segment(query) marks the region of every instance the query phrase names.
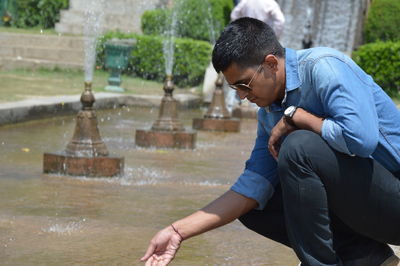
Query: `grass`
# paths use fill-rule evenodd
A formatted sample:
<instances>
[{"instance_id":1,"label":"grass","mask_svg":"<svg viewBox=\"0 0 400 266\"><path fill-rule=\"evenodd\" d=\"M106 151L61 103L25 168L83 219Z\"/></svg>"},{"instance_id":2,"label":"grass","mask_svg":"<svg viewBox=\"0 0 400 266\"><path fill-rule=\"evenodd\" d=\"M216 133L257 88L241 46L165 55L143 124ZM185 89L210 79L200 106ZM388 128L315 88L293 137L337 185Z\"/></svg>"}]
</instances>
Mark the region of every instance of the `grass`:
<instances>
[{"instance_id":1,"label":"grass","mask_svg":"<svg viewBox=\"0 0 400 266\"><path fill-rule=\"evenodd\" d=\"M81 94L83 90L84 75L82 71L72 70L42 70L20 70L0 71L0 78L1 82L0 89L0 102L16 101L34 97ZM127 76L122 76L122 82L121 86L126 89L126 94L145 95L163 95L162 83L135 78ZM95 71L93 82L93 92L104 92L104 87L107 85L108 73L103 71Z\"/></svg>"},{"instance_id":2,"label":"grass","mask_svg":"<svg viewBox=\"0 0 400 266\"><path fill-rule=\"evenodd\" d=\"M10 27L0 26L0 32L16 33L23 34L35 34L54 35L58 35L58 33L53 29L43 29L39 27L27 28L22 28Z\"/></svg>"}]
</instances>

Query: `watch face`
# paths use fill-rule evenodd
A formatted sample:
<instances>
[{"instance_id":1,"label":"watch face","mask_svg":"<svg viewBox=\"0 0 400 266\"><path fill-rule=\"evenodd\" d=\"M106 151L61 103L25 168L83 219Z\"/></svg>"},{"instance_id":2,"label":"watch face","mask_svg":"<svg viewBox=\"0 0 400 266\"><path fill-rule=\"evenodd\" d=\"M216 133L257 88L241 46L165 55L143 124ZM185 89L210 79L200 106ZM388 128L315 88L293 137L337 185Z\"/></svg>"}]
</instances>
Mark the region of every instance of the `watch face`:
<instances>
[{"instance_id":1,"label":"watch face","mask_svg":"<svg viewBox=\"0 0 400 266\"><path fill-rule=\"evenodd\" d=\"M289 107L285 109L284 114L286 116L291 116L292 112L296 109L295 108L294 106L289 106Z\"/></svg>"}]
</instances>

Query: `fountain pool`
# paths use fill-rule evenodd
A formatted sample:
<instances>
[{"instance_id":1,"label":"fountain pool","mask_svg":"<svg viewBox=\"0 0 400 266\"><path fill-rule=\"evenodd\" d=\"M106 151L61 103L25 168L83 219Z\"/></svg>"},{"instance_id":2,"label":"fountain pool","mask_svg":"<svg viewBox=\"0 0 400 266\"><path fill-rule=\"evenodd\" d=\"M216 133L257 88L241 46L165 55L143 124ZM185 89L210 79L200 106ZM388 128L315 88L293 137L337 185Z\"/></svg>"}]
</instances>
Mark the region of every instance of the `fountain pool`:
<instances>
[{"instance_id":1,"label":"fountain pool","mask_svg":"<svg viewBox=\"0 0 400 266\"><path fill-rule=\"evenodd\" d=\"M0 260L2 265L142 265L139 261L154 233L171 222L202 207L229 188L241 171L252 147L256 128L256 120L244 120L241 133L198 132L197 149L191 150L146 149L135 147L134 134L136 128L149 128L158 115L158 109L127 108L97 112L101 135L111 154L118 154L125 157L125 176L117 178L100 178L68 177L42 174L42 155L47 150L62 150L73 134L75 116L60 117L0 127ZM238 221L211 232L185 241L172 265L296 265L297 259L290 249L261 237L246 229ZM186 110L179 113L182 123L187 127L191 126L192 119L202 114L201 110Z\"/></svg>"}]
</instances>

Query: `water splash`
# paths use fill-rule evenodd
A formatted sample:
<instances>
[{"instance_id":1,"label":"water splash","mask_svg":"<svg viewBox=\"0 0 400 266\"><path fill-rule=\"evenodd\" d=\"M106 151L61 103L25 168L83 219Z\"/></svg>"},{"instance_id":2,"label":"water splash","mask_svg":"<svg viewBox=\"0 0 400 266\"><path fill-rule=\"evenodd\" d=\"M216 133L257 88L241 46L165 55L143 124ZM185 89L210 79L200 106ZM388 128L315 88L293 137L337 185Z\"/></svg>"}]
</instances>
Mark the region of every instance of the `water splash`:
<instances>
[{"instance_id":1,"label":"water splash","mask_svg":"<svg viewBox=\"0 0 400 266\"><path fill-rule=\"evenodd\" d=\"M205 0L205 1L207 8L207 12L206 23L208 26L210 38L210 43L213 45L215 45L217 37L217 34L215 29L218 28L218 24L217 26L216 23L213 17L211 4L209 0Z\"/></svg>"},{"instance_id":2,"label":"water splash","mask_svg":"<svg viewBox=\"0 0 400 266\"><path fill-rule=\"evenodd\" d=\"M306 46L316 47L317 46L328 46L337 49L341 51L350 53L354 47L360 40L362 23L358 23L363 20L368 4L368 0L356 0L352 1L344 0L333 1L323 0L306 0L302 1L286 0L278 0L285 17L285 29L281 41L284 46L296 49L306 48Z\"/></svg>"},{"instance_id":3,"label":"water splash","mask_svg":"<svg viewBox=\"0 0 400 266\"><path fill-rule=\"evenodd\" d=\"M92 82L95 62L96 56L96 49L97 39L102 32L102 28L104 13L104 8L105 0L89 0L85 2L86 4L84 12L85 21L84 26L84 53L85 55L84 62L85 82Z\"/></svg>"},{"instance_id":4,"label":"water splash","mask_svg":"<svg viewBox=\"0 0 400 266\"><path fill-rule=\"evenodd\" d=\"M163 41L163 51L165 63L165 72L167 76L171 76L172 75L174 60L175 37L176 36L177 16L177 12L175 8L172 12L171 17L171 23L169 29L168 28L164 34L166 38Z\"/></svg>"},{"instance_id":5,"label":"water splash","mask_svg":"<svg viewBox=\"0 0 400 266\"><path fill-rule=\"evenodd\" d=\"M75 222L70 222L66 224L58 224L60 223L54 224L52 225L47 228L42 228L42 231L48 233L55 233L61 235L70 235L74 232L76 231L80 231L83 227L82 222L84 222L87 220L85 219L81 220L83 221Z\"/></svg>"}]
</instances>

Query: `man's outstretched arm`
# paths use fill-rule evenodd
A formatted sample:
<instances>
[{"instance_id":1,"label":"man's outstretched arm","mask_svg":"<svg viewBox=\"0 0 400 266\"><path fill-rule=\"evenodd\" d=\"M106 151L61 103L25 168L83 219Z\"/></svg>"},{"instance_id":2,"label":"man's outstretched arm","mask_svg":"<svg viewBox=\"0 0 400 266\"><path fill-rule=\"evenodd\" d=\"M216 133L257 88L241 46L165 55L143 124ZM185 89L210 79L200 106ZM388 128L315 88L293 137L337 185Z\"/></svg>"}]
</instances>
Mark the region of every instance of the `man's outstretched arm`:
<instances>
[{"instance_id":1,"label":"man's outstretched arm","mask_svg":"<svg viewBox=\"0 0 400 266\"><path fill-rule=\"evenodd\" d=\"M146 261L146 265L166 265L174 258L176 253L179 248L182 241L191 237L195 236L213 229L231 222L242 215L246 213L257 206L257 202L253 199L245 197L231 190L230 190L200 210L184 218L174 222L172 225L165 228L156 234L151 241L145 254L141 259L141 261Z\"/></svg>"}]
</instances>

